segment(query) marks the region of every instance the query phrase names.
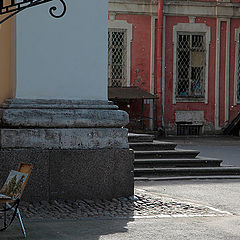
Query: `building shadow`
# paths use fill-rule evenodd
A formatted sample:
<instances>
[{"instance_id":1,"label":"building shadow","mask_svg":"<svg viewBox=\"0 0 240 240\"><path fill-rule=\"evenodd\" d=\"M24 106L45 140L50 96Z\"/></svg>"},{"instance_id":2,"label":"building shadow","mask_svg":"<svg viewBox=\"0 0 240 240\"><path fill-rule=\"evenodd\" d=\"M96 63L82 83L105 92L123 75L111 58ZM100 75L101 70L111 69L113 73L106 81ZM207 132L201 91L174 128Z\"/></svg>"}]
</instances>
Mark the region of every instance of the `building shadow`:
<instances>
[{"instance_id":1,"label":"building shadow","mask_svg":"<svg viewBox=\"0 0 240 240\"><path fill-rule=\"evenodd\" d=\"M27 232L27 239L38 240L99 240L101 236L109 235L109 239L112 239L111 235L119 234L120 235L128 232L128 223L129 223L135 220L132 218L83 218L85 219L71 220L45 220L25 221L26 228ZM15 222L7 231L0 232L0 239L9 240L15 240L24 239L19 226L16 219ZM121 237L118 238L121 239Z\"/></svg>"}]
</instances>

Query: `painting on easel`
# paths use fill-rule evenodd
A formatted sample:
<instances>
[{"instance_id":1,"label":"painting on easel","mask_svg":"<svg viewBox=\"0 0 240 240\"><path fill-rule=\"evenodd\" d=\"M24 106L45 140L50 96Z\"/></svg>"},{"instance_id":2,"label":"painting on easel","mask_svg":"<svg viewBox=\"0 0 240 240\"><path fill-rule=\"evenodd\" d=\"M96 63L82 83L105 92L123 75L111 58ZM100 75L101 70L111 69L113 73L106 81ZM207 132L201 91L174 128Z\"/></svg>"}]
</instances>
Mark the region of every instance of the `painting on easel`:
<instances>
[{"instance_id":1,"label":"painting on easel","mask_svg":"<svg viewBox=\"0 0 240 240\"><path fill-rule=\"evenodd\" d=\"M24 186L24 184L26 180L28 175L27 173L23 173L16 171L12 170L9 175L5 183L0 191L0 199L11 199L15 200L16 199L20 196Z\"/></svg>"}]
</instances>

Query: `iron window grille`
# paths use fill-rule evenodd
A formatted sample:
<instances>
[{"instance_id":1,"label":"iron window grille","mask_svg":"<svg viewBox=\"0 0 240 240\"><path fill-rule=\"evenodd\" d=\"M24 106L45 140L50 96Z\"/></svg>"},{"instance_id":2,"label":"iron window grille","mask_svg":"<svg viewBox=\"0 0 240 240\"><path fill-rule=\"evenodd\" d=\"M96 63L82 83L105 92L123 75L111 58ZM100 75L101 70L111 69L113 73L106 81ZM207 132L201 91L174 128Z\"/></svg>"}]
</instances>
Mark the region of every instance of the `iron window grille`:
<instances>
[{"instance_id":1,"label":"iron window grille","mask_svg":"<svg viewBox=\"0 0 240 240\"><path fill-rule=\"evenodd\" d=\"M206 58L206 48L205 33L192 33L178 32L177 37L177 70L176 93L176 97L179 99L200 98L204 98L205 94L205 80Z\"/></svg>"},{"instance_id":2,"label":"iron window grille","mask_svg":"<svg viewBox=\"0 0 240 240\"><path fill-rule=\"evenodd\" d=\"M120 87L127 86L127 33L125 29L109 29L108 32L108 85L111 87Z\"/></svg>"}]
</instances>

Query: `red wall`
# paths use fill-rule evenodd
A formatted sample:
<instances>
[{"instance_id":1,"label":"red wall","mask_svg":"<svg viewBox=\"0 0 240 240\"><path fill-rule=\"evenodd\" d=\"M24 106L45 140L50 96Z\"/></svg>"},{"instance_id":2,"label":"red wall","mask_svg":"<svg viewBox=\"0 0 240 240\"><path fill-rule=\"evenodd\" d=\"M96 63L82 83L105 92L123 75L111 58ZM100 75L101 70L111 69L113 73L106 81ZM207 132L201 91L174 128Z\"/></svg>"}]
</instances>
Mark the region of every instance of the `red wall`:
<instances>
[{"instance_id":1,"label":"red wall","mask_svg":"<svg viewBox=\"0 0 240 240\"><path fill-rule=\"evenodd\" d=\"M208 85L208 103L200 102L185 102L173 104L173 30L173 26L179 23L189 23L189 17L170 16L166 16L165 37L166 46L165 47L165 114L164 116L165 126L175 127L175 111L204 111L205 124L213 127L215 124L215 114L216 96L215 92L216 70L216 49L217 43L216 39L217 35L217 19L213 17L211 18L197 17L195 20L196 23L203 23L210 27L211 31L211 39L209 47ZM151 74L150 70L151 56L151 16L143 15L116 15L116 20L125 20L133 26L133 41L131 45L131 86L138 86L147 91L150 92L150 86ZM220 44L220 49L219 86L219 122L221 128L226 124L225 114L226 92L226 71L225 73L226 65L227 29L227 21L222 21L220 28L221 30L220 35L221 39ZM230 121L235 117L240 109L240 104L234 105L234 92L235 70L235 29L240 27L240 19L231 19L230 44L230 63L229 102L229 115ZM161 114L162 108L161 98L157 102L157 123L160 128L161 125ZM139 102L135 102L132 107L136 114L141 114L141 105ZM156 87L155 92L161 93L161 83L154 82ZM149 106L146 104L144 115L149 116ZM240 1L232 0L231 2L240 3ZM156 66L155 68L155 76L156 74ZM212 1L216 0L208 0Z\"/></svg>"},{"instance_id":2,"label":"red wall","mask_svg":"<svg viewBox=\"0 0 240 240\"><path fill-rule=\"evenodd\" d=\"M133 34L133 40L131 50L131 86L138 86L149 92L150 90L150 75L151 41L151 17L143 15L117 15L115 20L127 20L128 23L132 24Z\"/></svg>"},{"instance_id":3,"label":"red wall","mask_svg":"<svg viewBox=\"0 0 240 240\"><path fill-rule=\"evenodd\" d=\"M178 17L166 16L166 47L165 70L166 68L165 75L166 86L165 93L165 124L170 125L174 124L175 120L175 111L183 110L203 110L205 119L207 123L214 124L215 114L214 116L215 98L215 66L216 60L215 62L216 56L216 20L213 18L196 18L196 23L205 23L206 25L211 27L211 37L209 59L210 59L209 64L209 73L208 80L209 84L208 99L208 104L202 103L191 102L185 103L179 103L173 104L173 43L173 26L179 23L188 23L188 17Z\"/></svg>"},{"instance_id":4,"label":"red wall","mask_svg":"<svg viewBox=\"0 0 240 240\"><path fill-rule=\"evenodd\" d=\"M127 15L121 14L123 15L116 15L116 20L125 20L132 25L133 36L132 34L133 40L131 46L131 76L130 74L131 82L131 86L137 86L143 89L148 92L150 92L151 68L150 70L151 56L151 16L143 15ZM131 101L131 107L132 117L136 118L137 117L142 117L142 101ZM146 119L150 116L149 115L150 108L149 104L144 104L144 112L143 114ZM145 123L146 128L150 127L149 126L149 120L146 120Z\"/></svg>"},{"instance_id":5,"label":"red wall","mask_svg":"<svg viewBox=\"0 0 240 240\"><path fill-rule=\"evenodd\" d=\"M230 121L234 119L240 110L240 104L234 105L234 92L235 74L235 63L236 51L235 34L235 30L238 28L240 28L240 19L231 19L230 46L230 79L229 86L230 90L229 109L229 119Z\"/></svg>"}]
</instances>

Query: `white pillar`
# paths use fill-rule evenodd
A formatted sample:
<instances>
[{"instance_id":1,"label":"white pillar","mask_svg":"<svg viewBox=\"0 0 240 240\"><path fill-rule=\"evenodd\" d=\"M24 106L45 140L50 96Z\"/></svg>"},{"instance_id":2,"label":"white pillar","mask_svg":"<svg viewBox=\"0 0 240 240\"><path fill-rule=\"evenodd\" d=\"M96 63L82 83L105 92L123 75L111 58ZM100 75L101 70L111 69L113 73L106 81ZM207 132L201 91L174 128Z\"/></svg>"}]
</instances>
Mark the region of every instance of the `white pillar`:
<instances>
[{"instance_id":1,"label":"white pillar","mask_svg":"<svg viewBox=\"0 0 240 240\"><path fill-rule=\"evenodd\" d=\"M75 0L65 0L67 7L67 11L64 17L57 19L52 17L49 13L49 9L53 6L57 6L56 14L61 12L62 8L61 2L56 0L51 2L27 9L17 15L17 92L16 94L17 98L46 99L56 99L107 100L107 8L108 0L89 0L85 1Z\"/></svg>"},{"instance_id":2,"label":"white pillar","mask_svg":"<svg viewBox=\"0 0 240 240\"><path fill-rule=\"evenodd\" d=\"M18 161L29 161L34 164L34 177L26 198L30 200L70 199L89 198L110 199L125 196L129 196L134 193L133 168L133 152L129 150L127 129L123 128L129 121L128 114L109 102L107 98L107 23L108 17L107 6L108 0L65 0L67 7L66 15L59 19L52 18L49 14L49 9L55 4L61 9L60 1L55 0L46 4L27 9L17 15L17 51L17 84L16 99L6 100L0 109L0 160L17 165ZM7 172L6 168L1 170Z\"/></svg>"}]
</instances>

